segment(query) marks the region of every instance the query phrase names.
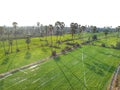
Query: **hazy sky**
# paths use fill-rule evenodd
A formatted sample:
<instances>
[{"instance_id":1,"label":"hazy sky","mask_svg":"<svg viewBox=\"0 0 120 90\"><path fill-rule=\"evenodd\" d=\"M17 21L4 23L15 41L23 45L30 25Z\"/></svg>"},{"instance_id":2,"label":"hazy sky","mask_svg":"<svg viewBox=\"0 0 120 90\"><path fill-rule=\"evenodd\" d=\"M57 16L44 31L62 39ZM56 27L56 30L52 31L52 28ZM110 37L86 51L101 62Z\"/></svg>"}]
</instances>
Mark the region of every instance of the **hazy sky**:
<instances>
[{"instance_id":1,"label":"hazy sky","mask_svg":"<svg viewBox=\"0 0 120 90\"><path fill-rule=\"evenodd\" d=\"M56 20L57 21L64 21L67 26L72 22L76 22L82 25L87 25L106 26L116 26L120 25L120 0L0 0L0 26L2 25L11 26L13 21L19 22L18 23L19 26L30 25L36 25L36 22L40 21L39 22L44 25L47 24L54 24Z\"/></svg>"}]
</instances>

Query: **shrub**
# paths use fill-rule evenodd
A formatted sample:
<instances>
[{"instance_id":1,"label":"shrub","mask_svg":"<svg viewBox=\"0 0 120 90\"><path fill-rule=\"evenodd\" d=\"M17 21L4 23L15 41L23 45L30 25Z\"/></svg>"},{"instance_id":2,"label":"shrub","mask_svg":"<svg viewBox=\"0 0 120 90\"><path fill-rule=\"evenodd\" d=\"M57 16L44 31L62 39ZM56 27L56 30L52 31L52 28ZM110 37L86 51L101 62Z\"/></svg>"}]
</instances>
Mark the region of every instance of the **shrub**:
<instances>
[{"instance_id":1,"label":"shrub","mask_svg":"<svg viewBox=\"0 0 120 90\"><path fill-rule=\"evenodd\" d=\"M92 40L97 40L97 35L93 35L92 38Z\"/></svg>"},{"instance_id":2,"label":"shrub","mask_svg":"<svg viewBox=\"0 0 120 90\"><path fill-rule=\"evenodd\" d=\"M7 49L5 52L5 55L9 54L9 51Z\"/></svg>"},{"instance_id":3,"label":"shrub","mask_svg":"<svg viewBox=\"0 0 120 90\"><path fill-rule=\"evenodd\" d=\"M52 51L52 56L56 56L56 51Z\"/></svg>"},{"instance_id":4,"label":"shrub","mask_svg":"<svg viewBox=\"0 0 120 90\"><path fill-rule=\"evenodd\" d=\"M61 51L62 54L65 54L66 51L63 49Z\"/></svg>"},{"instance_id":5,"label":"shrub","mask_svg":"<svg viewBox=\"0 0 120 90\"><path fill-rule=\"evenodd\" d=\"M16 48L16 52L19 52L21 50L17 49Z\"/></svg>"},{"instance_id":6,"label":"shrub","mask_svg":"<svg viewBox=\"0 0 120 90\"><path fill-rule=\"evenodd\" d=\"M76 47L80 47L82 46L78 43L76 43Z\"/></svg>"},{"instance_id":7,"label":"shrub","mask_svg":"<svg viewBox=\"0 0 120 90\"><path fill-rule=\"evenodd\" d=\"M55 43L61 44L61 41L59 40Z\"/></svg>"},{"instance_id":8,"label":"shrub","mask_svg":"<svg viewBox=\"0 0 120 90\"><path fill-rule=\"evenodd\" d=\"M116 45L116 49L120 49L120 42L117 42Z\"/></svg>"},{"instance_id":9,"label":"shrub","mask_svg":"<svg viewBox=\"0 0 120 90\"><path fill-rule=\"evenodd\" d=\"M101 45L102 47L106 47L105 43L102 43Z\"/></svg>"},{"instance_id":10,"label":"shrub","mask_svg":"<svg viewBox=\"0 0 120 90\"><path fill-rule=\"evenodd\" d=\"M114 45L110 45L112 46L110 47L114 49L116 47Z\"/></svg>"},{"instance_id":11,"label":"shrub","mask_svg":"<svg viewBox=\"0 0 120 90\"><path fill-rule=\"evenodd\" d=\"M93 42L90 44L94 46L94 42Z\"/></svg>"},{"instance_id":12,"label":"shrub","mask_svg":"<svg viewBox=\"0 0 120 90\"><path fill-rule=\"evenodd\" d=\"M75 48L80 47L80 44L76 42L77 43L74 43L73 47Z\"/></svg>"},{"instance_id":13,"label":"shrub","mask_svg":"<svg viewBox=\"0 0 120 90\"><path fill-rule=\"evenodd\" d=\"M72 48L67 46L65 48L66 51L70 51Z\"/></svg>"}]
</instances>

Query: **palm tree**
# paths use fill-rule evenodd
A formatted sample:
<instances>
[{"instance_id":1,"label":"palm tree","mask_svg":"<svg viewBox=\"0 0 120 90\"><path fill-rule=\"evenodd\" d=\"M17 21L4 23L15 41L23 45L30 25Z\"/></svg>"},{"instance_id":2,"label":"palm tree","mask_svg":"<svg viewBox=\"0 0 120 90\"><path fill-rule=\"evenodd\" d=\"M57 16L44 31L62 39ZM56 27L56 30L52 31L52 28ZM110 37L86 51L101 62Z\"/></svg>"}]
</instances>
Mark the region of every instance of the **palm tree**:
<instances>
[{"instance_id":1,"label":"palm tree","mask_svg":"<svg viewBox=\"0 0 120 90\"><path fill-rule=\"evenodd\" d=\"M12 54L12 49L13 42L11 38L9 41L10 48L11 50L10 50Z\"/></svg>"},{"instance_id":2,"label":"palm tree","mask_svg":"<svg viewBox=\"0 0 120 90\"><path fill-rule=\"evenodd\" d=\"M30 38L30 36L28 34L26 38L27 49L29 50L30 49L29 45L31 41Z\"/></svg>"},{"instance_id":3,"label":"palm tree","mask_svg":"<svg viewBox=\"0 0 120 90\"><path fill-rule=\"evenodd\" d=\"M81 38L82 28L81 30L81 25L78 25L79 30L78 37L79 38Z\"/></svg>"},{"instance_id":4,"label":"palm tree","mask_svg":"<svg viewBox=\"0 0 120 90\"><path fill-rule=\"evenodd\" d=\"M51 43L50 47L51 45L51 50L52 56L56 56L56 51L53 50L53 38L52 40L53 30L54 29L53 25L50 24L49 26L49 30L51 35Z\"/></svg>"},{"instance_id":5,"label":"palm tree","mask_svg":"<svg viewBox=\"0 0 120 90\"><path fill-rule=\"evenodd\" d=\"M16 41L16 52L19 52L17 39L17 33L16 28L18 23L17 22L13 22L12 24L15 30L14 36Z\"/></svg>"},{"instance_id":6,"label":"palm tree","mask_svg":"<svg viewBox=\"0 0 120 90\"><path fill-rule=\"evenodd\" d=\"M95 26L91 26L93 34L94 33L98 32L97 31L97 27Z\"/></svg>"},{"instance_id":7,"label":"palm tree","mask_svg":"<svg viewBox=\"0 0 120 90\"><path fill-rule=\"evenodd\" d=\"M2 37L3 31L3 27L0 26L0 40Z\"/></svg>"},{"instance_id":8,"label":"palm tree","mask_svg":"<svg viewBox=\"0 0 120 90\"><path fill-rule=\"evenodd\" d=\"M48 39L47 41L48 33L48 26L46 24L45 28L46 40L45 40L48 46Z\"/></svg>"},{"instance_id":9,"label":"palm tree","mask_svg":"<svg viewBox=\"0 0 120 90\"><path fill-rule=\"evenodd\" d=\"M120 26L119 26L117 27L116 28L116 29L118 33L118 39L120 35Z\"/></svg>"},{"instance_id":10,"label":"palm tree","mask_svg":"<svg viewBox=\"0 0 120 90\"><path fill-rule=\"evenodd\" d=\"M6 51L5 43L4 32L4 28L2 27L0 27L0 33L2 44L2 45L4 52L5 55L9 53Z\"/></svg>"},{"instance_id":11,"label":"palm tree","mask_svg":"<svg viewBox=\"0 0 120 90\"><path fill-rule=\"evenodd\" d=\"M78 24L76 23L72 23L70 24L72 37L73 43L75 38L74 34L76 33L76 29L78 29Z\"/></svg>"},{"instance_id":12,"label":"palm tree","mask_svg":"<svg viewBox=\"0 0 120 90\"><path fill-rule=\"evenodd\" d=\"M107 40L108 30L109 29L105 29L104 33Z\"/></svg>"},{"instance_id":13,"label":"palm tree","mask_svg":"<svg viewBox=\"0 0 120 90\"><path fill-rule=\"evenodd\" d=\"M10 33L11 33L8 28L8 43L9 47L8 52L9 50L12 54L12 49L13 41L11 37L10 39Z\"/></svg>"},{"instance_id":14,"label":"palm tree","mask_svg":"<svg viewBox=\"0 0 120 90\"><path fill-rule=\"evenodd\" d=\"M55 24L55 26L57 30L57 36L56 42L58 43L58 47L61 42L61 38L63 34L63 30L65 26L64 22L57 21ZM60 38L58 38L59 34L60 36Z\"/></svg>"},{"instance_id":15,"label":"palm tree","mask_svg":"<svg viewBox=\"0 0 120 90\"><path fill-rule=\"evenodd\" d=\"M6 51L5 42L5 38L2 37L2 42L5 55L9 54L8 53L7 49Z\"/></svg>"},{"instance_id":16,"label":"palm tree","mask_svg":"<svg viewBox=\"0 0 120 90\"><path fill-rule=\"evenodd\" d=\"M43 30L43 24L41 24L40 28L41 26L41 37L44 37L43 33L44 35Z\"/></svg>"},{"instance_id":17,"label":"palm tree","mask_svg":"<svg viewBox=\"0 0 120 90\"><path fill-rule=\"evenodd\" d=\"M40 25L40 22L37 22L37 24L38 30L40 34L39 39L41 35L40 27L39 29Z\"/></svg>"},{"instance_id":18,"label":"palm tree","mask_svg":"<svg viewBox=\"0 0 120 90\"><path fill-rule=\"evenodd\" d=\"M71 23L70 25L71 29L72 39L73 40L75 32L74 25L74 23Z\"/></svg>"},{"instance_id":19,"label":"palm tree","mask_svg":"<svg viewBox=\"0 0 120 90\"><path fill-rule=\"evenodd\" d=\"M61 30L61 34L64 38L64 31L63 30L65 26L65 23L63 22L60 23ZM61 42L61 38L60 36L60 40Z\"/></svg>"},{"instance_id":20,"label":"palm tree","mask_svg":"<svg viewBox=\"0 0 120 90\"><path fill-rule=\"evenodd\" d=\"M118 31L117 39L116 48L120 49L120 42L119 38L120 32L120 26L118 26L117 28L116 26L117 33Z\"/></svg>"},{"instance_id":21,"label":"palm tree","mask_svg":"<svg viewBox=\"0 0 120 90\"><path fill-rule=\"evenodd\" d=\"M53 25L50 24L49 27L49 32L51 36L51 41L50 39L51 44L51 48L53 46L53 42L52 38L53 32Z\"/></svg>"},{"instance_id":22,"label":"palm tree","mask_svg":"<svg viewBox=\"0 0 120 90\"><path fill-rule=\"evenodd\" d=\"M60 32L61 31L59 31L61 27L60 26L60 21L56 21L58 22L55 22L56 34L57 35L56 39L56 43L60 42L59 41L59 37L58 39Z\"/></svg>"},{"instance_id":23,"label":"palm tree","mask_svg":"<svg viewBox=\"0 0 120 90\"><path fill-rule=\"evenodd\" d=\"M86 28L85 26L81 26L82 32L83 32L82 35L83 33L82 38L84 42L84 32Z\"/></svg>"}]
</instances>

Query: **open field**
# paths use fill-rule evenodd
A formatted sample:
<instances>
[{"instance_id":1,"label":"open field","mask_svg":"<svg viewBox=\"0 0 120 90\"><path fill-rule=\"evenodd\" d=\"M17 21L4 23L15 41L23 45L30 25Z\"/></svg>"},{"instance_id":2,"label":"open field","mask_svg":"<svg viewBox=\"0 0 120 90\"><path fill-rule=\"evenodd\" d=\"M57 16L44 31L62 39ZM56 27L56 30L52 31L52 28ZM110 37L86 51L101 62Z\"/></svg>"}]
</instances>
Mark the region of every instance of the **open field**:
<instances>
[{"instance_id":1,"label":"open field","mask_svg":"<svg viewBox=\"0 0 120 90\"><path fill-rule=\"evenodd\" d=\"M0 90L13 90L13 88L16 90L60 90L62 89L67 90L77 90L75 89L84 90L105 90L110 81L111 77L119 62L120 55L120 51L117 50L104 48L95 46L92 46L88 45L90 46L85 46L81 48L79 48L64 55L62 55L56 58L52 59L37 66L32 67L10 75L7 77L0 79Z\"/></svg>"},{"instance_id":2,"label":"open field","mask_svg":"<svg viewBox=\"0 0 120 90\"><path fill-rule=\"evenodd\" d=\"M25 42L25 39L18 39L18 46L20 50L20 52L16 53L15 49L16 50L15 40L13 40L12 53L9 54L5 56L4 53L3 44L1 41L0 44L0 66L1 70L0 68L0 73L2 73L18 67L20 67L24 65L29 64L36 61L43 59L51 55L51 48L48 46L43 46L46 45L46 41L40 41L40 39L45 40L46 40L46 37L42 37L38 38L31 38L30 49L31 50L27 50L27 46ZM62 49L66 46L66 42L63 42L63 43L59 45L60 44L56 44L56 36L53 36L52 38L53 42L53 46L57 46L61 48L53 48L54 51L55 49L57 53L61 51L61 49ZM92 35L89 33L83 33L83 36L82 34L81 38L84 37L86 38L82 39L77 39L73 41L75 42L82 43L83 41L87 40L88 36ZM71 34L68 34L63 36L62 35L61 40L64 41L68 39L71 39ZM8 40L4 42L5 43L5 47L7 51L9 49ZM51 37L49 35L47 38L49 44L52 42L50 42ZM75 38L78 38L78 34L76 34ZM70 42L74 42L72 41L67 41ZM60 36L57 37L60 38Z\"/></svg>"},{"instance_id":3,"label":"open field","mask_svg":"<svg viewBox=\"0 0 120 90\"><path fill-rule=\"evenodd\" d=\"M77 43L81 44L84 42L88 41L89 36L91 41L93 35L97 35L98 40L93 41L76 49L65 54L61 55L57 57L31 67L9 75L2 78L0 78L0 90L13 90L13 88L16 90L69 90L105 90L108 86L110 82L112 75L119 63L120 57L120 51L115 49L102 47L101 46L102 43L105 43L107 47L111 47L113 45L115 46L117 41L119 41L119 38L115 36L118 33L109 33L106 38L103 32L97 33L89 33L85 32L81 34L75 34L74 38L74 42L73 39L72 41L71 34L66 34L62 36L52 36L52 46L56 46L60 48L52 48L50 47L51 43L51 36L31 38L30 48L28 51L27 46L26 42L25 44L25 39L18 39L18 46L20 50L20 52L16 52L16 47L15 40L13 40L12 53L11 52L7 55L4 55L3 43L1 40L0 45L0 73L3 73L11 70L17 68L30 64L43 59L47 57L51 56L51 50L55 50L58 53L67 46L72 47L74 46L69 45L65 44L68 43ZM8 40L4 42L6 50L9 50ZM56 43L58 39L59 40L63 41L62 42L61 44ZM46 40L47 40L49 44L45 45L47 44ZM91 45L94 43L95 46Z\"/></svg>"},{"instance_id":4,"label":"open field","mask_svg":"<svg viewBox=\"0 0 120 90\"><path fill-rule=\"evenodd\" d=\"M119 13L120 5L120 0L59 0L61 1L53 0L1 0L0 11L1 11L0 20L0 90L120 90L120 11Z\"/></svg>"}]
</instances>

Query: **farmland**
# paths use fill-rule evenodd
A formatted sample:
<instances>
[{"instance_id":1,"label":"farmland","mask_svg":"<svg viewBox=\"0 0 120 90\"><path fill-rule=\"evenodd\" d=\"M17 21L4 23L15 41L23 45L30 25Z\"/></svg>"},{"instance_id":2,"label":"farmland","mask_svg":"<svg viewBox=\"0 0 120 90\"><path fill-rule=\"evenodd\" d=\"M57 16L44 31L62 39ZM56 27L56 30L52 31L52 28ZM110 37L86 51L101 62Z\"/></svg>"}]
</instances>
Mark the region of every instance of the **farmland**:
<instances>
[{"instance_id":1,"label":"farmland","mask_svg":"<svg viewBox=\"0 0 120 90\"><path fill-rule=\"evenodd\" d=\"M84 90L82 89L102 90L106 88L110 81L111 77L119 62L120 55L120 51L117 51L113 49L109 50L110 49L94 46L84 46L84 47L74 50L64 55L62 55L50 60L35 67L32 67L21 71L4 78L0 80L0 90L12 90L13 88L16 90L40 90L50 90L71 89L79 89ZM11 84L12 82L12 86Z\"/></svg>"},{"instance_id":2,"label":"farmland","mask_svg":"<svg viewBox=\"0 0 120 90\"><path fill-rule=\"evenodd\" d=\"M2 73L18 67L20 67L24 65L29 64L36 61L43 59L50 56L51 54L51 48L48 46L44 46L46 43L46 41L41 41L40 42L40 38L32 38L31 37L30 50L27 50L27 46L25 42L25 39L19 39L18 42L19 47L20 51L21 52L16 53L15 50L16 50L15 39L13 42L13 50L12 50L13 52L6 56L5 57L4 52L2 42L0 42L0 48L1 46L0 50L1 54L0 52L0 62L1 64L0 69L1 67L0 73ZM110 37L107 41L107 43L105 38L104 39L104 34L102 33L96 33L98 36L98 38L103 38L102 40L98 40L94 42L95 44L100 46L103 43L106 43L106 45L107 45L108 42L108 44L109 46L114 45L116 44L117 38L115 37ZM56 46L54 45L61 47L59 48L53 48L58 54L61 50L62 49L66 47L66 42L64 42L61 44L60 45L56 44L56 36L53 36L53 45ZM90 33L83 33L82 37L86 37L84 38L74 40L75 43L76 42L81 43L85 41L87 41L88 37L92 37L92 34ZM71 35L69 34L67 35L63 35L65 36L61 38L63 42L64 41L68 39L71 39ZM9 49L8 41L5 41L6 50L7 49ZM47 37L48 39L48 43L50 43L50 36ZM43 37L41 39L44 40L47 38L45 37ZM78 34L76 34L75 37L78 38ZM73 42L73 41L69 41L69 42ZM111 35L110 33L109 37Z\"/></svg>"},{"instance_id":3,"label":"farmland","mask_svg":"<svg viewBox=\"0 0 120 90\"><path fill-rule=\"evenodd\" d=\"M0 18L0 90L120 90L120 11L120 0L58 0L1 0L0 11L1 11Z\"/></svg>"},{"instance_id":4,"label":"farmland","mask_svg":"<svg viewBox=\"0 0 120 90\"><path fill-rule=\"evenodd\" d=\"M60 35L56 35L52 34L47 35L38 37L30 37L29 35L24 38L7 38L10 36L4 36L5 40L1 37L0 46L0 73L2 74L23 66L31 64L35 62L41 61L46 58L49 57L47 58L49 59L44 62L34 65L24 69L19 69L17 72L11 73L7 75L0 78L0 90L13 90L13 88L16 90L70 90L106 90L108 87L111 81L112 76L117 67L119 63L120 54L120 50L116 48L116 45L120 38L115 36L119 35L118 34L118 32L108 32L106 36L104 32L96 32L96 33L84 31L84 26L83 28L82 26L83 30L81 33L68 33ZM10 47L10 39L12 39L12 43ZM73 28L73 30L77 30L75 29ZM59 55L57 54L62 53ZM51 27L50 30L52 30Z\"/></svg>"}]
</instances>

